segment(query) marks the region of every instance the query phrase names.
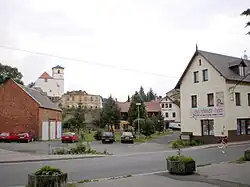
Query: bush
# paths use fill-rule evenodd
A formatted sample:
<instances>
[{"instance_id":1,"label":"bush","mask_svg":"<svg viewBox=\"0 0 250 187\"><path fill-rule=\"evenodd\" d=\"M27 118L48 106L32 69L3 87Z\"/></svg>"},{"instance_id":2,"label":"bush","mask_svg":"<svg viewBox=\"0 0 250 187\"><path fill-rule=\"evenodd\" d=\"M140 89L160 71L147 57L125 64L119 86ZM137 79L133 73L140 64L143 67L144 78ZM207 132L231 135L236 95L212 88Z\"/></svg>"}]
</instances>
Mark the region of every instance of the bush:
<instances>
[{"instance_id":1,"label":"bush","mask_svg":"<svg viewBox=\"0 0 250 187\"><path fill-rule=\"evenodd\" d=\"M169 155L168 160L173 161L179 161L185 163L186 163L194 161L192 157L188 157L181 155L180 156L178 155L176 156L170 156Z\"/></svg>"},{"instance_id":2,"label":"bush","mask_svg":"<svg viewBox=\"0 0 250 187\"><path fill-rule=\"evenodd\" d=\"M94 135L95 140L101 140L102 136L102 130L97 130L95 134Z\"/></svg>"},{"instance_id":3,"label":"bush","mask_svg":"<svg viewBox=\"0 0 250 187\"><path fill-rule=\"evenodd\" d=\"M187 140L183 140L177 139L178 140L174 140L171 145L172 148L174 149L186 147L192 146L196 146L201 145L201 142L198 140L190 140L192 141Z\"/></svg>"},{"instance_id":4,"label":"bush","mask_svg":"<svg viewBox=\"0 0 250 187\"><path fill-rule=\"evenodd\" d=\"M52 166L45 166L41 168L37 171L35 173L36 176L56 176L62 174L62 173L59 169L51 167Z\"/></svg>"}]
</instances>

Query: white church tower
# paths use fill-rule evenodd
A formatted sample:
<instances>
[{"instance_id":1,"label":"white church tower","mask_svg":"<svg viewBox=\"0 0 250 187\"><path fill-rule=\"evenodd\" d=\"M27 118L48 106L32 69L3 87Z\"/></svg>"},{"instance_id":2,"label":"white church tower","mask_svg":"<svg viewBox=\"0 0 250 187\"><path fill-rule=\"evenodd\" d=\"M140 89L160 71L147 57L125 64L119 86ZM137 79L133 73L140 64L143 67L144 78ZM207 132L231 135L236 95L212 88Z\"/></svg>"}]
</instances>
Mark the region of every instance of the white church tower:
<instances>
[{"instance_id":1,"label":"white church tower","mask_svg":"<svg viewBox=\"0 0 250 187\"><path fill-rule=\"evenodd\" d=\"M54 89L55 93L54 93L55 95L56 96L61 97L64 93L64 67L62 67L58 65L52 68L52 76L55 82L55 91Z\"/></svg>"},{"instance_id":2,"label":"white church tower","mask_svg":"<svg viewBox=\"0 0 250 187\"><path fill-rule=\"evenodd\" d=\"M45 91L49 97L61 97L64 93L64 68L58 65L52 68L52 76L51 76L46 72L45 72L37 79L32 87L41 89L44 93Z\"/></svg>"}]
</instances>

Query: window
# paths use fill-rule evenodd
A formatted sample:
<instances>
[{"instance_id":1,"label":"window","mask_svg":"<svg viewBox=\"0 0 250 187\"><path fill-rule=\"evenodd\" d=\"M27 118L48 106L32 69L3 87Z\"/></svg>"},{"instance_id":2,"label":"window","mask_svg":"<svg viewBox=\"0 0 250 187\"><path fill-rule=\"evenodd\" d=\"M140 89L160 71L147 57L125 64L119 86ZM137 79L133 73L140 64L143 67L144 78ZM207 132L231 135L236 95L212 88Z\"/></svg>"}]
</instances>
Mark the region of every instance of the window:
<instances>
[{"instance_id":1,"label":"window","mask_svg":"<svg viewBox=\"0 0 250 187\"><path fill-rule=\"evenodd\" d=\"M250 106L250 93L248 93L248 106Z\"/></svg>"},{"instance_id":2,"label":"window","mask_svg":"<svg viewBox=\"0 0 250 187\"><path fill-rule=\"evenodd\" d=\"M93 101L93 97L90 97L90 101Z\"/></svg>"},{"instance_id":3,"label":"window","mask_svg":"<svg viewBox=\"0 0 250 187\"><path fill-rule=\"evenodd\" d=\"M245 76L245 69L241 64L239 67L239 75L241 76Z\"/></svg>"},{"instance_id":4,"label":"window","mask_svg":"<svg viewBox=\"0 0 250 187\"><path fill-rule=\"evenodd\" d=\"M161 104L161 106L163 109L165 105L163 104Z\"/></svg>"},{"instance_id":5,"label":"window","mask_svg":"<svg viewBox=\"0 0 250 187\"><path fill-rule=\"evenodd\" d=\"M194 73L194 83L198 83L199 81L199 74L198 73L200 72L196 71Z\"/></svg>"},{"instance_id":6,"label":"window","mask_svg":"<svg viewBox=\"0 0 250 187\"><path fill-rule=\"evenodd\" d=\"M205 135L214 135L214 120L201 120L202 135L202 136Z\"/></svg>"},{"instance_id":7,"label":"window","mask_svg":"<svg viewBox=\"0 0 250 187\"><path fill-rule=\"evenodd\" d=\"M192 95L191 98L191 104L192 108L197 108L197 95Z\"/></svg>"},{"instance_id":8,"label":"window","mask_svg":"<svg viewBox=\"0 0 250 187\"><path fill-rule=\"evenodd\" d=\"M236 92L235 95L236 106L240 106L241 105L240 94L239 92Z\"/></svg>"},{"instance_id":9,"label":"window","mask_svg":"<svg viewBox=\"0 0 250 187\"><path fill-rule=\"evenodd\" d=\"M250 135L250 119L237 119L237 135Z\"/></svg>"},{"instance_id":10,"label":"window","mask_svg":"<svg viewBox=\"0 0 250 187\"><path fill-rule=\"evenodd\" d=\"M174 111L172 114L173 119L174 118L176 117L176 113Z\"/></svg>"},{"instance_id":11,"label":"window","mask_svg":"<svg viewBox=\"0 0 250 187\"><path fill-rule=\"evenodd\" d=\"M172 108L172 104L170 102L169 104L169 108Z\"/></svg>"},{"instance_id":12,"label":"window","mask_svg":"<svg viewBox=\"0 0 250 187\"><path fill-rule=\"evenodd\" d=\"M165 108L168 108L168 104L165 104Z\"/></svg>"},{"instance_id":13,"label":"window","mask_svg":"<svg viewBox=\"0 0 250 187\"><path fill-rule=\"evenodd\" d=\"M47 78L45 78L44 81L47 82L48 82Z\"/></svg>"},{"instance_id":14,"label":"window","mask_svg":"<svg viewBox=\"0 0 250 187\"><path fill-rule=\"evenodd\" d=\"M207 97L208 107L214 106L214 94L213 93L209 93L208 95L207 93Z\"/></svg>"},{"instance_id":15,"label":"window","mask_svg":"<svg viewBox=\"0 0 250 187\"><path fill-rule=\"evenodd\" d=\"M52 92L52 90L49 90L49 92Z\"/></svg>"},{"instance_id":16,"label":"window","mask_svg":"<svg viewBox=\"0 0 250 187\"><path fill-rule=\"evenodd\" d=\"M58 70L58 74L60 74L60 70Z\"/></svg>"},{"instance_id":17,"label":"window","mask_svg":"<svg viewBox=\"0 0 250 187\"><path fill-rule=\"evenodd\" d=\"M203 75L203 81L208 81L208 70L206 69L202 71Z\"/></svg>"},{"instance_id":18,"label":"window","mask_svg":"<svg viewBox=\"0 0 250 187\"><path fill-rule=\"evenodd\" d=\"M168 118L168 113L165 113L165 117Z\"/></svg>"},{"instance_id":19,"label":"window","mask_svg":"<svg viewBox=\"0 0 250 187\"><path fill-rule=\"evenodd\" d=\"M201 66L201 59L199 59L199 66Z\"/></svg>"}]
</instances>

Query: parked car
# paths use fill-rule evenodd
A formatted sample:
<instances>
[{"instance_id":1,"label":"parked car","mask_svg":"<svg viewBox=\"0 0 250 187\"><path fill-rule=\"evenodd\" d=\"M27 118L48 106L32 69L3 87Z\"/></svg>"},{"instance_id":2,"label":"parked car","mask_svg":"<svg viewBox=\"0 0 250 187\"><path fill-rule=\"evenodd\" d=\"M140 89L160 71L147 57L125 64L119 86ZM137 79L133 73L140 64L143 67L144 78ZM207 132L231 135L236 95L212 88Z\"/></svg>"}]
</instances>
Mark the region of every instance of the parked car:
<instances>
[{"instance_id":1,"label":"parked car","mask_svg":"<svg viewBox=\"0 0 250 187\"><path fill-rule=\"evenodd\" d=\"M62 144L63 143L72 143L80 141L79 140L78 134L77 136L75 133L71 132L66 132L68 133L63 133L61 137Z\"/></svg>"},{"instance_id":2,"label":"parked car","mask_svg":"<svg viewBox=\"0 0 250 187\"><path fill-rule=\"evenodd\" d=\"M0 141L3 142L17 142L18 140L18 136L16 134L8 132L2 132L0 135Z\"/></svg>"},{"instance_id":3,"label":"parked car","mask_svg":"<svg viewBox=\"0 0 250 187\"><path fill-rule=\"evenodd\" d=\"M28 143L34 141L34 136L30 133L24 132L22 132L17 135L18 137L18 142L23 142Z\"/></svg>"},{"instance_id":4,"label":"parked car","mask_svg":"<svg viewBox=\"0 0 250 187\"><path fill-rule=\"evenodd\" d=\"M130 143L134 143L134 136L132 132L123 132L121 136L121 143L126 143L126 142Z\"/></svg>"},{"instance_id":5,"label":"parked car","mask_svg":"<svg viewBox=\"0 0 250 187\"><path fill-rule=\"evenodd\" d=\"M102 137L102 143L111 143L115 142L115 136L113 132L103 132Z\"/></svg>"}]
</instances>

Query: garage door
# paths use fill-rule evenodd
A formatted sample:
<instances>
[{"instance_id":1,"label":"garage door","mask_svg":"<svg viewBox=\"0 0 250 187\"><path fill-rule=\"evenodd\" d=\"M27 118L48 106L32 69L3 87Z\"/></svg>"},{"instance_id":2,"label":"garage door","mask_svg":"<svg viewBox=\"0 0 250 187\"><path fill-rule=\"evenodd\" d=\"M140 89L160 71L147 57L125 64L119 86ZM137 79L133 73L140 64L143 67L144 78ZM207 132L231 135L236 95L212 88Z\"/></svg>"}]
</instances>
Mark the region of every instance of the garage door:
<instances>
[{"instance_id":1,"label":"garage door","mask_svg":"<svg viewBox=\"0 0 250 187\"><path fill-rule=\"evenodd\" d=\"M49 127L48 122L42 122L42 140L49 140L49 133L48 132L49 128L47 127Z\"/></svg>"},{"instance_id":2,"label":"garage door","mask_svg":"<svg viewBox=\"0 0 250 187\"><path fill-rule=\"evenodd\" d=\"M50 138L51 140L56 139L56 125L55 121L50 121Z\"/></svg>"},{"instance_id":3,"label":"garage door","mask_svg":"<svg viewBox=\"0 0 250 187\"><path fill-rule=\"evenodd\" d=\"M57 136L57 140L59 138L61 138L61 131L62 127L61 122L58 121L57 124L57 134L56 132Z\"/></svg>"}]
</instances>

